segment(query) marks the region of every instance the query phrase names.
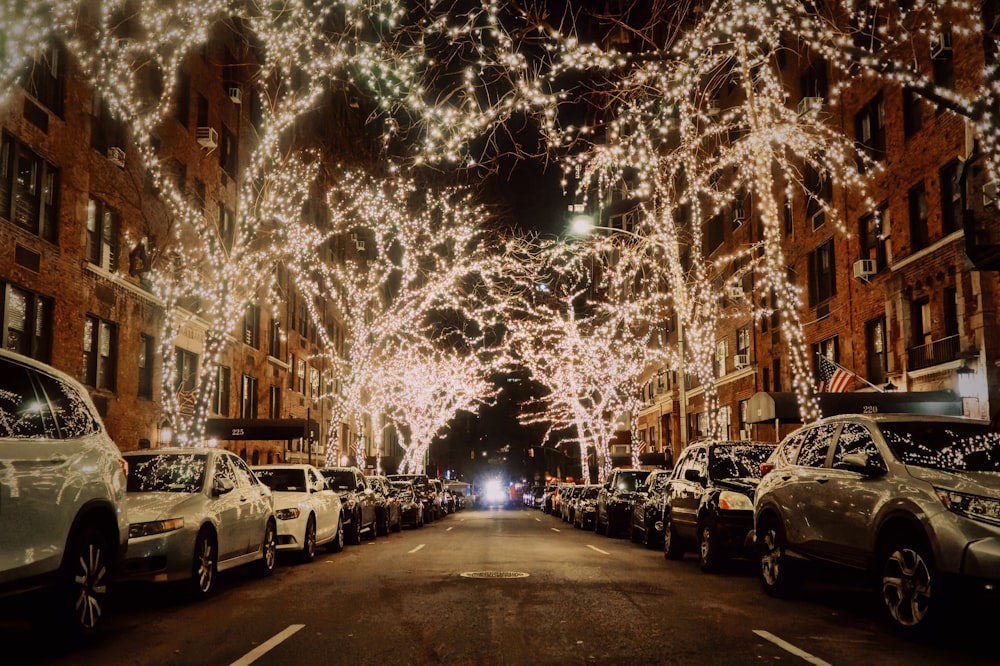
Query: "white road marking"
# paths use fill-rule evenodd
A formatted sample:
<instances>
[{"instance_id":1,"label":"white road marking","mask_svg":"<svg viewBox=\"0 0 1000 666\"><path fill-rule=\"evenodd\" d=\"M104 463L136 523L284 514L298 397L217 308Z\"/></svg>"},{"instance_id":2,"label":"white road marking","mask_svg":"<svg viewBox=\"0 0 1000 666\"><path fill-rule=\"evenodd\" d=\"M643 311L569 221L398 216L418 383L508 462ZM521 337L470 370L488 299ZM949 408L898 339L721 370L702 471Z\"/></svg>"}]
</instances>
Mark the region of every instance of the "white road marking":
<instances>
[{"instance_id":1,"label":"white road marking","mask_svg":"<svg viewBox=\"0 0 1000 666\"><path fill-rule=\"evenodd\" d=\"M536 517L536 519L535 517L536 522L541 522L541 519Z\"/></svg>"},{"instance_id":2,"label":"white road marking","mask_svg":"<svg viewBox=\"0 0 1000 666\"><path fill-rule=\"evenodd\" d=\"M549 528L553 531L559 533L557 532L561 532L561 530L557 528L553 527L554 528Z\"/></svg>"},{"instance_id":3,"label":"white road marking","mask_svg":"<svg viewBox=\"0 0 1000 666\"><path fill-rule=\"evenodd\" d=\"M446 531L450 531L454 529L454 526L451 526L447 528Z\"/></svg>"},{"instance_id":4,"label":"white road marking","mask_svg":"<svg viewBox=\"0 0 1000 666\"><path fill-rule=\"evenodd\" d=\"M419 544L414 548L407 552L411 554L415 553L420 550L426 545L424 544Z\"/></svg>"},{"instance_id":5,"label":"white road marking","mask_svg":"<svg viewBox=\"0 0 1000 666\"><path fill-rule=\"evenodd\" d=\"M605 551L596 547L592 545L588 545L587 547L595 551L606 555L610 555L609 551Z\"/></svg>"},{"instance_id":6,"label":"white road marking","mask_svg":"<svg viewBox=\"0 0 1000 666\"><path fill-rule=\"evenodd\" d=\"M287 628L267 641L257 647L236 661L232 662L231 666L246 666L254 662L282 642L303 628L305 624L295 624L287 626Z\"/></svg>"},{"instance_id":7,"label":"white road marking","mask_svg":"<svg viewBox=\"0 0 1000 666\"><path fill-rule=\"evenodd\" d=\"M753 630L755 634L771 642L792 654L799 657L809 663L818 666L831 666L829 663L800 649L784 640L764 630Z\"/></svg>"}]
</instances>

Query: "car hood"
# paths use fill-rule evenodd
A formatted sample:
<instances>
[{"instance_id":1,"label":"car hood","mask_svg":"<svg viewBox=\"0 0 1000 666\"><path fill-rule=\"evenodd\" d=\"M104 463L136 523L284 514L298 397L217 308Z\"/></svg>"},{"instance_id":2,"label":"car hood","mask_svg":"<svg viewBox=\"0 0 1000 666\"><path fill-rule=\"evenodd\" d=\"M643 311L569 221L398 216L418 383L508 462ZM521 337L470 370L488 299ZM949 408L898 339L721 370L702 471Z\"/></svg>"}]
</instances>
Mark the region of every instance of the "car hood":
<instances>
[{"instance_id":1,"label":"car hood","mask_svg":"<svg viewBox=\"0 0 1000 666\"><path fill-rule=\"evenodd\" d=\"M203 512L206 500L205 496L199 493L147 492L126 493L125 502L130 523L137 523L181 517Z\"/></svg>"},{"instance_id":2,"label":"car hood","mask_svg":"<svg viewBox=\"0 0 1000 666\"><path fill-rule=\"evenodd\" d=\"M276 491L272 491L272 497L275 510L294 507L302 507L307 505L311 494L304 492L298 492Z\"/></svg>"},{"instance_id":3,"label":"car hood","mask_svg":"<svg viewBox=\"0 0 1000 666\"><path fill-rule=\"evenodd\" d=\"M990 472L983 472L949 471L909 465L906 468L910 475L917 479L924 481L935 487L971 494L997 498L1000 498L1000 475Z\"/></svg>"}]
</instances>

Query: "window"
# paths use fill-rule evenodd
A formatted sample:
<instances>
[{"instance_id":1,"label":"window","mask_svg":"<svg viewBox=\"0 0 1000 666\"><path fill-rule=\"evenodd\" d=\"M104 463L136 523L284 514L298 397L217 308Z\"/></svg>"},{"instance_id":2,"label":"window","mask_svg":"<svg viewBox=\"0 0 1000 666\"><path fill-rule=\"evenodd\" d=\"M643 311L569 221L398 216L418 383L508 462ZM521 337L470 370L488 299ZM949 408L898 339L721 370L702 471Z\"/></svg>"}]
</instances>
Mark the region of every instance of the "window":
<instances>
[{"instance_id":1,"label":"window","mask_svg":"<svg viewBox=\"0 0 1000 666\"><path fill-rule=\"evenodd\" d=\"M219 140L219 161L220 166L230 178L236 179L237 164L236 155L237 151L235 138L232 132L225 127L222 127Z\"/></svg>"},{"instance_id":2,"label":"window","mask_svg":"<svg viewBox=\"0 0 1000 666\"><path fill-rule=\"evenodd\" d=\"M175 371L174 390L180 393L193 393L197 384L197 377L198 355L185 349L177 348L175 351Z\"/></svg>"},{"instance_id":3,"label":"window","mask_svg":"<svg viewBox=\"0 0 1000 666\"><path fill-rule=\"evenodd\" d=\"M916 251L929 246L929 236L928 219L929 215L927 198L924 184L921 183L911 188L908 194L909 215L911 242L911 251Z\"/></svg>"},{"instance_id":4,"label":"window","mask_svg":"<svg viewBox=\"0 0 1000 666\"><path fill-rule=\"evenodd\" d=\"M800 82L800 89L801 97L820 97L826 99L828 96L827 73L827 67L825 61L820 58L816 58L803 73Z\"/></svg>"},{"instance_id":5,"label":"window","mask_svg":"<svg viewBox=\"0 0 1000 666\"><path fill-rule=\"evenodd\" d=\"M836 363L839 362L839 339L836 335L823 341L811 345L811 357L813 366L814 378L817 385L820 383L820 355Z\"/></svg>"},{"instance_id":6,"label":"window","mask_svg":"<svg viewBox=\"0 0 1000 666\"><path fill-rule=\"evenodd\" d=\"M886 158L885 115L883 97L881 91L869 102L859 112L855 117L855 140L862 145L872 159L880 161Z\"/></svg>"},{"instance_id":7,"label":"window","mask_svg":"<svg viewBox=\"0 0 1000 666\"><path fill-rule=\"evenodd\" d=\"M306 374L306 361L298 358L296 366L297 391L305 396L306 390L306 383L307 379Z\"/></svg>"},{"instance_id":8,"label":"window","mask_svg":"<svg viewBox=\"0 0 1000 666\"><path fill-rule=\"evenodd\" d=\"M911 302L911 316L912 346L919 346L928 344L932 341L931 322L931 311L929 299L922 298Z\"/></svg>"},{"instance_id":9,"label":"window","mask_svg":"<svg viewBox=\"0 0 1000 666\"><path fill-rule=\"evenodd\" d=\"M779 392L782 390L781 385L781 360L779 356L772 359L772 391Z\"/></svg>"},{"instance_id":10,"label":"window","mask_svg":"<svg viewBox=\"0 0 1000 666\"><path fill-rule=\"evenodd\" d=\"M946 88L955 89L955 76L952 46L951 30L949 26L943 26L941 32L931 36L930 45L933 68L933 77L935 85Z\"/></svg>"},{"instance_id":11,"label":"window","mask_svg":"<svg viewBox=\"0 0 1000 666\"><path fill-rule=\"evenodd\" d=\"M57 238L57 204L58 170L5 131L0 139L0 218L10 221L19 227L48 241L55 242Z\"/></svg>"},{"instance_id":12,"label":"window","mask_svg":"<svg viewBox=\"0 0 1000 666\"><path fill-rule=\"evenodd\" d=\"M705 233L704 251L706 256L711 254L724 243L724 217L720 214L712 217L707 223Z\"/></svg>"},{"instance_id":13,"label":"window","mask_svg":"<svg viewBox=\"0 0 1000 666\"><path fill-rule=\"evenodd\" d=\"M231 368L219 364L216 368L215 386L213 400L213 411L222 416L229 416L230 404Z\"/></svg>"},{"instance_id":14,"label":"window","mask_svg":"<svg viewBox=\"0 0 1000 666\"><path fill-rule=\"evenodd\" d=\"M281 397L282 389L277 386L271 386L269 389L269 418L276 419L281 418Z\"/></svg>"},{"instance_id":15,"label":"window","mask_svg":"<svg viewBox=\"0 0 1000 666\"><path fill-rule=\"evenodd\" d=\"M749 327L745 326L737 329L736 340L736 354L749 354L750 346L750 332Z\"/></svg>"},{"instance_id":16,"label":"window","mask_svg":"<svg viewBox=\"0 0 1000 666\"><path fill-rule=\"evenodd\" d=\"M941 169L940 174L942 218L942 234L947 235L962 228L966 209L967 208L963 178L964 163L956 159L951 161Z\"/></svg>"},{"instance_id":17,"label":"window","mask_svg":"<svg viewBox=\"0 0 1000 666\"><path fill-rule=\"evenodd\" d=\"M721 377L726 374L726 361L728 354L728 342L726 339L722 339L716 342L714 363L715 377Z\"/></svg>"},{"instance_id":18,"label":"window","mask_svg":"<svg viewBox=\"0 0 1000 666\"><path fill-rule=\"evenodd\" d=\"M867 379L871 382L877 384L885 382L887 378L887 356L885 322L884 315L865 323L865 338L867 362Z\"/></svg>"},{"instance_id":19,"label":"window","mask_svg":"<svg viewBox=\"0 0 1000 666\"><path fill-rule=\"evenodd\" d=\"M861 258L875 261L876 271L882 271L886 266L888 261L887 246L889 223L887 203L883 202L876 213L868 214L859 219L859 236L861 251Z\"/></svg>"},{"instance_id":20,"label":"window","mask_svg":"<svg viewBox=\"0 0 1000 666\"><path fill-rule=\"evenodd\" d=\"M86 257L88 262L111 272L115 271L117 267L119 251L118 238L120 224L118 212L99 199L91 197L87 207L87 238Z\"/></svg>"},{"instance_id":21,"label":"window","mask_svg":"<svg viewBox=\"0 0 1000 666\"><path fill-rule=\"evenodd\" d=\"M116 325L112 323L93 316L87 316L85 320L83 346L83 369L84 383L99 389L115 390L116 355L117 351Z\"/></svg>"},{"instance_id":22,"label":"window","mask_svg":"<svg viewBox=\"0 0 1000 666\"><path fill-rule=\"evenodd\" d=\"M227 250L231 250L233 245L235 228L234 215L233 211L227 207L224 203L219 202L218 206L219 224L219 237L223 245Z\"/></svg>"},{"instance_id":23,"label":"window","mask_svg":"<svg viewBox=\"0 0 1000 666\"><path fill-rule=\"evenodd\" d=\"M310 366L309 371L310 395L313 399L319 398L320 388L320 374L318 369Z\"/></svg>"},{"instance_id":24,"label":"window","mask_svg":"<svg viewBox=\"0 0 1000 666\"><path fill-rule=\"evenodd\" d=\"M954 287L946 287L943 291L944 327L944 335L947 337L959 334L958 301L957 289Z\"/></svg>"},{"instance_id":25,"label":"window","mask_svg":"<svg viewBox=\"0 0 1000 666\"><path fill-rule=\"evenodd\" d=\"M65 51L60 45L49 46L40 52L33 63L28 69L21 83L25 90L33 97L56 115L62 117L64 104L65 68Z\"/></svg>"},{"instance_id":26,"label":"window","mask_svg":"<svg viewBox=\"0 0 1000 666\"><path fill-rule=\"evenodd\" d=\"M243 328L243 343L254 348L258 348L259 342L259 307L255 304L249 303L246 309Z\"/></svg>"},{"instance_id":27,"label":"window","mask_svg":"<svg viewBox=\"0 0 1000 666\"><path fill-rule=\"evenodd\" d=\"M804 170L804 186L806 190L806 215L812 224L812 229L817 229L825 223L825 213L827 205L832 201L832 181L827 174L816 169L812 163L806 163Z\"/></svg>"},{"instance_id":28,"label":"window","mask_svg":"<svg viewBox=\"0 0 1000 666\"><path fill-rule=\"evenodd\" d=\"M253 418L257 418L258 412L257 383L257 379L251 376L243 375L241 386L241 408L240 417L246 419Z\"/></svg>"},{"instance_id":29,"label":"window","mask_svg":"<svg viewBox=\"0 0 1000 666\"><path fill-rule=\"evenodd\" d=\"M52 300L8 284L4 285L0 284L3 290L3 305L2 318L4 339L3 344L4 348L44 362L49 362L51 352Z\"/></svg>"},{"instance_id":30,"label":"window","mask_svg":"<svg viewBox=\"0 0 1000 666\"><path fill-rule=\"evenodd\" d=\"M139 397L148 398L152 398L153 392L154 342L152 337L145 334L140 334L139 344L138 367L138 388L137 392Z\"/></svg>"},{"instance_id":31,"label":"window","mask_svg":"<svg viewBox=\"0 0 1000 666\"><path fill-rule=\"evenodd\" d=\"M269 327L268 352L270 356L277 359L281 359L281 333L280 324L277 319L271 318Z\"/></svg>"},{"instance_id":32,"label":"window","mask_svg":"<svg viewBox=\"0 0 1000 666\"><path fill-rule=\"evenodd\" d=\"M834 247L832 238L808 254L808 268L809 302L810 306L814 306L836 295L836 285Z\"/></svg>"},{"instance_id":33,"label":"window","mask_svg":"<svg viewBox=\"0 0 1000 666\"><path fill-rule=\"evenodd\" d=\"M904 133L907 138L915 134L922 128L923 116L923 99L915 90L908 88L904 88L903 93L903 117Z\"/></svg>"},{"instance_id":34,"label":"window","mask_svg":"<svg viewBox=\"0 0 1000 666\"><path fill-rule=\"evenodd\" d=\"M185 72L179 72L176 84L176 105L174 109L175 119L185 127L188 127L190 120L191 92L191 84L190 75Z\"/></svg>"},{"instance_id":35,"label":"window","mask_svg":"<svg viewBox=\"0 0 1000 666\"><path fill-rule=\"evenodd\" d=\"M115 116L107 102L95 90L93 106L95 112L92 119L91 134L91 147L103 155L107 155L109 148L124 148L126 144L125 136L126 136L124 123Z\"/></svg>"},{"instance_id":36,"label":"window","mask_svg":"<svg viewBox=\"0 0 1000 666\"><path fill-rule=\"evenodd\" d=\"M200 94L196 93L196 127L205 127L209 126L209 104L207 98Z\"/></svg>"}]
</instances>

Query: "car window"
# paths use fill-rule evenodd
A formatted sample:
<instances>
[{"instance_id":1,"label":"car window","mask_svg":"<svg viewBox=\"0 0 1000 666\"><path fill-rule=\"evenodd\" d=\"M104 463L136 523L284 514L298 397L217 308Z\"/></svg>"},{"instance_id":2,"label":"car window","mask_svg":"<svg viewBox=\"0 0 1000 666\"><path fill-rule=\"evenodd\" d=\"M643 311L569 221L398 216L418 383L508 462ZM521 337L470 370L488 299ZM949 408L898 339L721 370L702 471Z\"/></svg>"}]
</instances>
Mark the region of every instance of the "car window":
<instances>
[{"instance_id":1,"label":"car window","mask_svg":"<svg viewBox=\"0 0 1000 666\"><path fill-rule=\"evenodd\" d=\"M760 464L764 462L773 451L773 446L761 444L748 443L717 446L711 448L710 476L714 479L760 479Z\"/></svg>"},{"instance_id":2,"label":"car window","mask_svg":"<svg viewBox=\"0 0 1000 666\"><path fill-rule=\"evenodd\" d=\"M312 486L321 488L325 488L325 479L314 469L309 469L308 472L309 479Z\"/></svg>"},{"instance_id":3,"label":"car window","mask_svg":"<svg viewBox=\"0 0 1000 666\"><path fill-rule=\"evenodd\" d=\"M851 454L864 454L868 456L869 466L875 469L885 469L885 465L869 430L864 425L855 423L845 423L842 428L834 451L833 464L834 468L843 461L844 456Z\"/></svg>"},{"instance_id":4,"label":"car window","mask_svg":"<svg viewBox=\"0 0 1000 666\"><path fill-rule=\"evenodd\" d=\"M683 453L676 466L673 474L673 478L682 479L685 472L693 467L695 449L692 448Z\"/></svg>"},{"instance_id":5,"label":"car window","mask_svg":"<svg viewBox=\"0 0 1000 666\"><path fill-rule=\"evenodd\" d=\"M774 456L778 464L792 464L796 458L808 431L800 430L788 436L775 451Z\"/></svg>"},{"instance_id":6,"label":"car window","mask_svg":"<svg viewBox=\"0 0 1000 666\"><path fill-rule=\"evenodd\" d=\"M227 455L232 465L233 473L237 481L237 486L245 487L249 487L257 485L256 477L244 461L240 458L234 455Z\"/></svg>"},{"instance_id":7,"label":"car window","mask_svg":"<svg viewBox=\"0 0 1000 666\"><path fill-rule=\"evenodd\" d=\"M36 393L35 386L31 380L30 370L24 366L6 361L0 361L0 369L4 378L3 387L0 391L0 437L21 439L46 438L53 432L51 415L44 399Z\"/></svg>"},{"instance_id":8,"label":"car window","mask_svg":"<svg viewBox=\"0 0 1000 666\"><path fill-rule=\"evenodd\" d=\"M38 379L47 396L59 433L59 437L66 439L75 439L99 432L100 426L90 409L77 390L68 384L54 377L43 374L37 374Z\"/></svg>"},{"instance_id":9,"label":"car window","mask_svg":"<svg viewBox=\"0 0 1000 666\"><path fill-rule=\"evenodd\" d=\"M219 455L216 459L212 476L213 482L223 479L227 479L232 483L234 487L238 487L239 483L231 464L231 460L230 456L224 455Z\"/></svg>"},{"instance_id":10,"label":"car window","mask_svg":"<svg viewBox=\"0 0 1000 666\"><path fill-rule=\"evenodd\" d=\"M924 421L910 422L886 422L880 424L883 436L895 456L905 464L950 471L1000 472L1000 433L996 432L986 423L967 423Z\"/></svg>"},{"instance_id":11,"label":"car window","mask_svg":"<svg viewBox=\"0 0 1000 666\"><path fill-rule=\"evenodd\" d=\"M827 423L809 429L803 442L796 460L796 464L807 467L824 467L829 449L838 424Z\"/></svg>"}]
</instances>

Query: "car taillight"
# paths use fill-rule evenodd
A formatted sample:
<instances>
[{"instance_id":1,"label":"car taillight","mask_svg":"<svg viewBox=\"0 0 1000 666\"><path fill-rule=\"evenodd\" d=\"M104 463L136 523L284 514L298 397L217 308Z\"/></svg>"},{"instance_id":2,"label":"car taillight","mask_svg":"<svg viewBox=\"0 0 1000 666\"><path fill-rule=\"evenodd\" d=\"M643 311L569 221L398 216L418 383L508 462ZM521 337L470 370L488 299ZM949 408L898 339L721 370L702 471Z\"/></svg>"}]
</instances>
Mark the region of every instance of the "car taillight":
<instances>
[{"instance_id":1,"label":"car taillight","mask_svg":"<svg viewBox=\"0 0 1000 666\"><path fill-rule=\"evenodd\" d=\"M759 465L760 473L762 478L774 469L774 464L769 462L764 462Z\"/></svg>"},{"instance_id":2,"label":"car taillight","mask_svg":"<svg viewBox=\"0 0 1000 666\"><path fill-rule=\"evenodd\" d=\"M128 478L128 463L123 457L119 457L118 462L122 470L125 477Z\"/></svg>"}]
</instances>

